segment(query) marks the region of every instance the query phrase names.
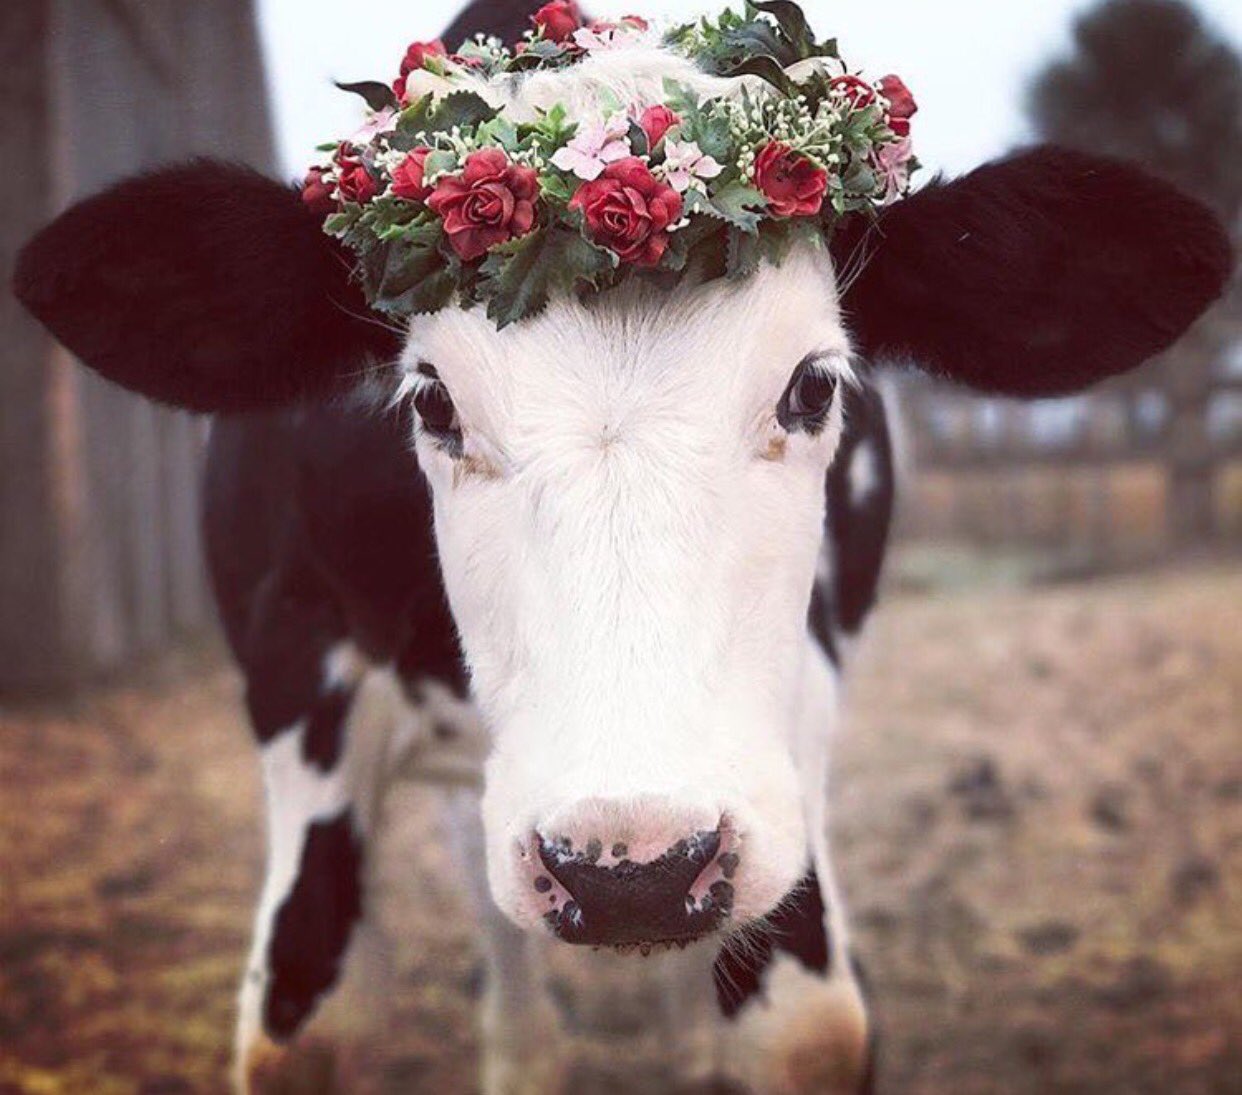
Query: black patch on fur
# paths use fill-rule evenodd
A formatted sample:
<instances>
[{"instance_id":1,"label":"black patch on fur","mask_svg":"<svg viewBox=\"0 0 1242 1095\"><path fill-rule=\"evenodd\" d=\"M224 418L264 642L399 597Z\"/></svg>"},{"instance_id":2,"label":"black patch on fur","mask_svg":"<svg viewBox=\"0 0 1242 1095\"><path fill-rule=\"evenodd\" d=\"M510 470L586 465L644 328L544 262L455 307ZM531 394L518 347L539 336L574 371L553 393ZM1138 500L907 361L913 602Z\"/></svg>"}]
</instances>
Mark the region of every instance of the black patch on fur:
<instances>
[{"instance_id":1,"label":"black patch on fur","mask_svg":"<svg viewBox=\"0 0 1242 1095\"><path fill-rule=\"evenodd\" d=\"M730 1019L753 997L762 992L763 976L778 949L793 955L808 970L827 975L830 964L830 946L825 924L826 911L816 872L812 870L769 918L766 930L741 946L723 946L715 962L713 973L719 1008Z\"/></svg>"},{"instance_id":2,"label":"black patch on fur","mask_svg":"<svg viewBox=\"0 0 1242 1095\"><path fill-rule=\"evenodd\" d=\"M527 30L532 29L531 15L542 5L543 0L473 0L444 33L443 39L453 50L478 33L494 36L511 45L517 42Z\"/></svg>"},{"instance_id":3,"label":"black patch on fur","mask_svg":"<svg viewBox=\"0 0 1242 1095\"><path fill-rule=\"evenodd\" d=\"M395 335L371 316L360 289L349 280L350 265L294 191L242 166L202 159L129 179L73 206L30 240L18 256L13 282L15 295L69 350L108 379L158 401L199 411L249 411L331 393L355 382L362 369L395 359L400 347Z\"/></svg>"},{"instance_id":4,"label":"black patch on fur","mask_svg":"<svg viewBox=\"0 0 1242 1095\"><path fill-rule=\"evenodd\" d=\"M276 914L268 950L269 981L263 1019L267 1033L279 1041L289 1041L309 1016L320 997L337 982L343 957L354 926L361 916L363 851L355 835L351 810L347 809L331 820L315 822L309 827L295 884Z\"/></svg>"},{"instance_id":5,"label":"black patch on fur","mask_svg":"<svg viewBox=\"0 0 1242 1095\"><path fill-rule=\"evenodd\" d=\"M875 603L890 528L895 494L893 457L885 407L879 392L869 381L857 388L852 385L844 387L845 426L841 442L826 477L825 549L831 554L830 576L813 587L807 622L811 633L834 665L840 665L839 634L856 635ZM875 474L874 488L862 499L854 499L851 487L851 469L855 458L863 447L869 448Z\"/></svg>"},{"instance_id":6,"label":"black patch on fur","mask_svg":"<svg viewBox=\"0 0 1242 1095\"><path fill-rule=\"evenodd\" d=\"M217 420L212 433L208 459L205 530L209 571L229 642L246 675L248 700L256 732L261 742L310 714L323 694L323 658L334 643L348 638L373 661L393 664L407 684L434 678L464 699L468 681L437 562L429 490L410 447L408 414L381 414L355 401L316 408Z\"/></svg>"},{"instance_id":7,"label":"black patch on fur","mask_svg":"<svg viewBox=\"0 0 1242 1095\"><path fill-rule=\"evenodd\" d=\"M811 599L808 611L808 626L814 638L834 666L840 669L841 659L834 632L834 615L831 602L825 595L824 584L817 580L812 589Z\"/></svg>"},{"instance_id":8,"label":"black patch on fur","mask_svg":"<svg viewBox=\"0 0 1242 1095\"><path fill-rule=\"evenodd\" d=\"M326 772L334 768L342 752L344 741L344 722L354 695L354 688L334 686L319 694L312 706L302 740L302 755L307 762Z\"/></svg>"},{"instance_id":9,"label":"black patch on fur","mask_svg":"<svg viewBox=\"0 0 1242 1095\"><path fill-rule=\"evenodd\" d=\"M895 484L892 449L885 408L878 389L868 383L860 388L848 386L845 393L845 413L847 428L826 480L827 504L826 531L833 550L835 589L833 607L836 623L848 634L856 634L874 605L886 549L894 502ZM851 470L855 458L864 447L869 449L875 472L875 487L862 499L854 499L851 487Z\"/></svg>"},{"instance_id":10,"label":"black patch on fur","mask_svg":"<svg viewBox=\"0 0 1242 1095\"><path fill-rule=\"evenodd\" d=\"M855 343L868 359L906 361L984 392L1033 397L1066 394L1135 367L1167 347L1221 294L1234 262L1227 234L1207 207L1136 167L1100 157L1044 145L988 164L953 182L937 181L885 210L874 228L853 217L832 242L839 269L862 269L843 302Z\"/></svg>"},{"instance_id":11,"label":"black patch on fur","mask_svg":"<svg viewBox=\"0 0 1242 1095\"><path fill-rule=\"evenodd\" d=\"M589 842L587 850L574 854L564 845L540 841L540 857L547 871L565 888L573 899L557 910L545 914L545 920L558 939L572 944L618 945L688 941L714 930L732 908L733 887L725 881L712 885L704 907L687 910L687 898L694 881L713 860L720 845L719 832L703 832L679 842L654 861L639 864L627 859L610 867L596 864L602 850L598 841Z\"/></svg>"},{"instance_id":12,"label":"black patch on fur","mask_svg":"<svg viewBox=\"0 0 1242 1095\"><path fill-rule=\"evenodd\" d=\"M340 748L340 730L350 694L328 687L323 677L323 661L331 647L345 635L344 620L317 578L303 564L293 560L268 576L256 593L251 620L239 655L246 678L246 700L256 738L263 744L300 721L308 722L304 747L308 761L313 758L330 767Z\"/></svg>"}]
</instances>

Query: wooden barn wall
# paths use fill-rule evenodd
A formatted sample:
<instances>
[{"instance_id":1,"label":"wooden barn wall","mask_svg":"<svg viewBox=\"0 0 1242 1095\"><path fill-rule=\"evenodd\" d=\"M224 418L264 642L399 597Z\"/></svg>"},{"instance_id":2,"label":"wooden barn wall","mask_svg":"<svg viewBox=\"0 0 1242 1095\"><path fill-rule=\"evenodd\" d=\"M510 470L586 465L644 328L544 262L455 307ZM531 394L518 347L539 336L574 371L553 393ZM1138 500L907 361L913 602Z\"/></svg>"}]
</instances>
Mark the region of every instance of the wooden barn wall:
<instances>
[{"instance_id":1,"label":"wooden barn wall","mask_svg":"<svg viewBox=\"0 0 1242 1095\"><path fill-rule=\"evenodd\" d=\"M30 588L18 620L0 621L0 688L56 687L117 669L209 624L213 614L205 585L198 525L202 447L208 425L203 419L154 407L85 371L23 319L14 319L24 343L6 350L26 386L17 392L24 427L3 433L5 449L19 453L25 473L5 476L0 512L5 528L23 527L20 539L4 533L0 559L0 583L20 586L19 560L28 559ZM274 157L260 50L251 0L15 0L29 23L24 48L3 47L29 84L25 97L44 110L31 152L47 183L24 208L22 234L59 208L127 174L190 155L215 154L270 169ZM33 639L38 656L7 656ZM17 104L5 94L6 135ZM14 80L13 65L5 65L5 80Z\"/></svg>"}]
</instances>

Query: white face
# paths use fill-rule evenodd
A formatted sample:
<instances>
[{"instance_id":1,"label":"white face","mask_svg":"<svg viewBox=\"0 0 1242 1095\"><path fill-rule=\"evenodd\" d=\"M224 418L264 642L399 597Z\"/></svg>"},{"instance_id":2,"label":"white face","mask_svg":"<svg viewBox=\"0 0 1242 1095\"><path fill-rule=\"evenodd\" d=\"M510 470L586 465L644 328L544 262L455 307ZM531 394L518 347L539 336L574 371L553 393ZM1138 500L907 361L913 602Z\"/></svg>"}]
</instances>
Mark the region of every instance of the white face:
<instances>
[{"instance_id":1,"label":"white face","mask_svg":"<svg viewBox=\"0 0 1242 1095\"><path fill-rule=\"evenodd\" d=\"M823 529L825 471L838 442L849 355L827 255L808 248L738 284L720 280L670 293L627 287L590 302L556 301L541 317L498 331L480 309L448 311L414 321L403 362L418 405L455 413L453 434L436 436L420 418L416 450L433 490L440 562L483 718L494 737L484 796L490 883L501 909L527 926L575 901L569 915L582 914L577 876L549 875L539 838L601 867L651 861L694 834L721 833L715 853L736 853L740 866L722 875L717 862L694 880L688 897L698 905L714 881L731 880L734 922L766 913L806 871L808 843L794 749L801 675L808 652L806 615ZM778 421L778 407L798 369L840 380L817 429ZM799 390L825 392L833 385L803 381Z\"/></svg>"}]
</instances>

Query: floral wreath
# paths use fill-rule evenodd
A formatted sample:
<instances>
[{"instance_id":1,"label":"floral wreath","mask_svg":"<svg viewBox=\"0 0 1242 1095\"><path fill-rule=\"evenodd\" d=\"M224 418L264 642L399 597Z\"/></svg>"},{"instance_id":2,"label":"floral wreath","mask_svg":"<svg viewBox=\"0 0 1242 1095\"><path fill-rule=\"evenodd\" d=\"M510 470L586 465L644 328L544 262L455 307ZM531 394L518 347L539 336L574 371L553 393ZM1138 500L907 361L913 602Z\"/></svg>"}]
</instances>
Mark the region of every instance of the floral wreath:
<instances>
[{"instance_id":1,"label":"floral wreath","mask_svg":"<svg viewBox=\"0 0 1242 1095\"><path fill-rule=\"evenodd\" d=\"M640 16L584 24L573 0L553 0L532 16L532 28L514 48L480 35L450 55L440 41L410 44L395 82L337 85L363 96L370 109L366 124L349 140L320 147L332 156L305 176L302 199L356 258L358 278L373 308L396 317L437 311L453 300L484 304L498 327L540 312L554 291L602 291L631 276L671 284L691 265L706 278L747 276L765 259L778 264L797 239L823 240L846 214L869 214L906 193L915 161L908 132L917 105L900 78L890 75L873 84L846 69L833 40L816 42L800 8L790 0L748 1L744 11L671 29L660 38ZM710 75L759 77L733 95L704 98L685 83L666 79L663 102L631 104L602 100L597 119L573 119L561 104L539 112L534 122L513 123L474 90L478 82L507 74L563 69L593 54L654 43L682 54ZM418 94L430 82L440 93Z\"/></svg>"}]
</instances>

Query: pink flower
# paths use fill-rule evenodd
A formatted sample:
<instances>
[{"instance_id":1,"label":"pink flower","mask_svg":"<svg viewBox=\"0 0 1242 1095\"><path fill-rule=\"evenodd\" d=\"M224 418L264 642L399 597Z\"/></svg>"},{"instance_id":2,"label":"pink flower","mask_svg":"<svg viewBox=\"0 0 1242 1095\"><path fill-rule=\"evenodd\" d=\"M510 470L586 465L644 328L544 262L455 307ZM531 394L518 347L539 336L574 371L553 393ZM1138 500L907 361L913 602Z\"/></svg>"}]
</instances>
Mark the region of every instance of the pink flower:
<instances>
[{"instance_id":1,"label":"pink flower","mask_svg":"<svg viewBox=\"0 0 1242 1095\"><path fill-rule=\"evenodd\" d=\"M681 122L681 118L665 105L655 105L647 108L643 111L639 119L639 124L647 136L649 147L654 149L664 137L668 130Z\"/></svg>"},{"instance_id":2,"label":"pink flower","mask_svg":"<svg viewBox=\"0 0 1242 1095\"><path fill-rule=\"evenodd\" d=\"M535 224L535 201L538 191L538 175L533 169L512 163L501 149L485 148L470 155L461 174L440 179L427 201L428 206L441 217L451 245L460 258L468 262L478 259L492 247L528 233Z\"/></svg>"},{"instance_id":3,"label":"pink flower","mask_svg":"<svg viewBox=\"0 0 1242 1095\"><path fill-rule=\"evenodd\" d=\"M665 154L665 161L661 169L664 178L674 190L683 193L689 189L695 179L709 180L718 176L724 171L723 166L712 157L704 154L696 142L678 142L670 138L666 143Z\"/></svg>"},{"instance_id":4,"label":"pink flower","mask_svg":"<svg viewBox=\"0 0 1242 1095\"><path fill-rule=\"evenodd\" d=\"M890 74L881 79L878 86L881 93L888 102L888 118L889 126L895 134L901 137L909 136L910 129L910 118L917 112L918 108L913 96L902 80L895 75Z\"/></svg>"},{"instance_id":5,"label":"pink flower","mask_svg":"<svg viewBox=\"0 0 1242 1095\"><path fill-rule=\"evenodd\" d=\"M671 187L655 178L641 159L629 157L609 165L600 178L583 183L571 200L569 208L582 211L586 226L593 240L617 254L621 261L649 267L658 265L668 247L669 229L681 216L683 205L681 197Z\"/></svg>"},{"instance_id":6,"label":"pink flower","mask_svg":"<svg viewBox=\"0 0 1242 1095\"><path fill-rule=\"evenodd\" d=\"M905 192L908 186L910 170L909 164L913 158L912 143L909 138L904 138L899 141L881 146L874 154L875 167L885 185L885 191L882 201L888 204L900 198Z\"/></svg>"},{"instance_id":7,"label":"pink flower","mask_svg":"<svg viewBox=\"0 0 1242 1095\"><path fill-rule=\"evenodd\" d=\"M624 113L617 113L603 123L582 130L552 157L552 163L561 170L571 172L579 178L588 181L598 178L609 164L616 162L632 154L628 139L629 119Z\"/></svg>"},{"instance_id":8,"label":"pink flower","mask_svg":"<svg viewBox=\"0 0 1242 1095\"><path fill-rule=\"evenodd\" d=\"M370 143L376 136L390 132L395 128L397 120L397 112L389 106L373 113L369 118L353 135L349 140L356 145L365 145Z\"/></svg>"},{"instance_id":9,"label":"pink flower","mask_svg":"<svg viewBox=\"0 0 1242 1095\"><path fill-rule=\"evenodd\" d=\"M423 201L431 194L432 188L424 182L426 160L433 150L424 146L412 150L406 157L392 172L392 191L395 196L406 200Z\"/></svg>"}]
</instances>

